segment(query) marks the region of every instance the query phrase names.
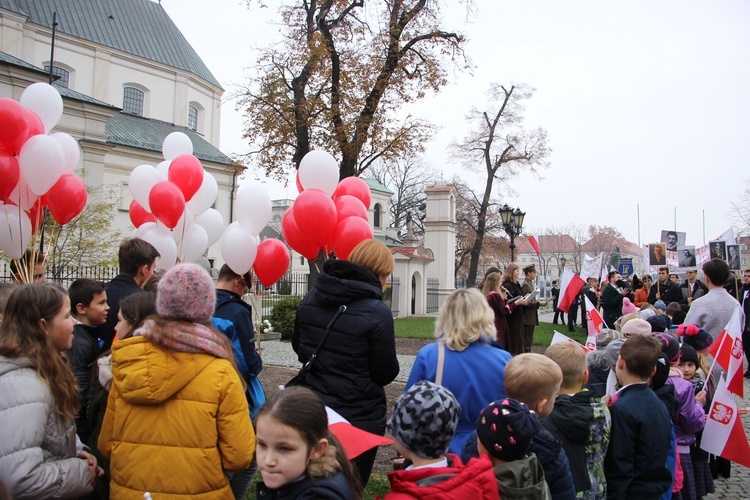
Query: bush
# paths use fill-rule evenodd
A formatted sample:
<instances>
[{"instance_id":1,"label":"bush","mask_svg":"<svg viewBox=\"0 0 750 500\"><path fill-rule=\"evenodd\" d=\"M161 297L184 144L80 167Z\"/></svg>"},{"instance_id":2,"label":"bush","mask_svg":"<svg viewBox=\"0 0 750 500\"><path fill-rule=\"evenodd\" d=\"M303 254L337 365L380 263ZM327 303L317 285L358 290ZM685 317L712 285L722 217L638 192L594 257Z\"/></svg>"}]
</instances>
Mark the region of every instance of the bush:
<instances>
[{"instance_id":1,"label":"bush","mask_svg":"<svg viewBox=\"0 0 750 500\"><path fill-rule=\"evenodd\" d=\"M290 340L292 337L297 309L301 302L301 297L290 296L282 299L276 302L272 310L270 317L270 321L273 326L274 330L280 334L282 340Z\"/></svg>"}]
</instances>

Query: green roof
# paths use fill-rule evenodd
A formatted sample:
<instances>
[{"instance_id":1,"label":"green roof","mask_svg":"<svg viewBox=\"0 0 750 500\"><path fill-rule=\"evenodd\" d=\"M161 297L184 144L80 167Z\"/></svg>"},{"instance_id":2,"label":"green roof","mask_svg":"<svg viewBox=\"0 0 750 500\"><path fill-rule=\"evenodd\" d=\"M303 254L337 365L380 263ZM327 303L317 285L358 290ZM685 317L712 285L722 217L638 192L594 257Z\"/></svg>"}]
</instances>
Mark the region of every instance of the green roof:
<instances>
[{"instance_id":1,"label":"green roof","mask_svg":"<svg viewBox=\"0 0 750 500\"><path fill-rule=\"evenodd\" d=\"M233 161L228 156L212 145L197 133L187 128L159 120L144 118L123 113L117 113L107 122L105 130L108 135L108 143L126 146L158 152L162 152L162 145L166 136L172 132L179 131L188 135L193 144L193 154L202 161L208 161L228 166Z\"/></svg>"},{"instance_id":2,"label":"green roof","mask_svg":"<svg viewBox=\"0 0 750 500\"><path fill-rule=\"evenodd\" d=\"M29 63L4 52L0 51L0 62L4 62L10 64L41 73L46 73L43 69L35 66Z\"/></svg>"},{"instance_id":3,"label":"green roof","mask_svg":"<svg viewBox=\"0 0 750 500\"><path fill-rule=\"evenodd\" d=\"M0 0L0 8L22 15L26 15L30 22L52 29L53 12L57 12L57 31L189 72L220 88L222 87L159 3L149 0Z\"/></svg>"},{"instance_id":4,"label":"green roof","mask_svg":"<svg viewBox=\"0 0 750 500\"><path fill-rule=\"evenodd\" d=\"M368 178L362 178L369 186L371 190L378 191L390 195L395 194L385 186L376 180Z\"/></svg>"}]
</instances>

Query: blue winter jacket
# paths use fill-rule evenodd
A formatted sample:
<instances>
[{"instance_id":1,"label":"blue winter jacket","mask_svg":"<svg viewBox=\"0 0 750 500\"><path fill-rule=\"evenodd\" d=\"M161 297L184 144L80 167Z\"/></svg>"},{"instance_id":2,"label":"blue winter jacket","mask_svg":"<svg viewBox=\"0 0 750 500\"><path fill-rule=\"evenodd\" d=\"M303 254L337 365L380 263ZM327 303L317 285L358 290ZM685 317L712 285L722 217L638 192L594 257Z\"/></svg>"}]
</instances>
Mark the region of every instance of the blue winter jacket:
<instances>
[{"instance_id":1,"label":"blue winter jacket","mask_svg":"<svg viewBox=\"0 0 750 500\"><path fill-rule=\"evenodd\" d=\"M233 352L238 370L248 384L251 376L256 376L262 371L262 360L255 348L254 341L254 331L251 306L242 301L239 295L230 291L218 289L216 291L217 302L213 320L214 326L229 338L233 348Z\"/></svg>"}]
</instances>

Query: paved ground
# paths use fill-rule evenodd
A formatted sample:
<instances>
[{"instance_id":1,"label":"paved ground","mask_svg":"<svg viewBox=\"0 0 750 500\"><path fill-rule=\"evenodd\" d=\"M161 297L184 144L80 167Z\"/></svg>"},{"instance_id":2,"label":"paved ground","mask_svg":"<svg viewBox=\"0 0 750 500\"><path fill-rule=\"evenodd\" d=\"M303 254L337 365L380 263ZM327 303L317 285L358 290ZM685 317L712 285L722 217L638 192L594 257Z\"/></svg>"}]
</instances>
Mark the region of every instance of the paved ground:
<instances>
[{"instance_id":1,"label":"paved ground","mask_svg":"<svg viewBox=\"0 0 750 500\"><path fill-rule=\"evenodd\" d=\"M715 481L716 493L705 498L716 499L750 499L750 469L733 463L730 479L720 478ZM298 368L301 366L289 342L281 342L277 340L267 341L262 344L263 352L263 363L269 365L282 366ZM414 362L414 356L406 355L398 355L401 369L396 381L404 383L408 377ZM746 379L745 384L745 399L738 401L738 407L750 407L750 380ZM744 418L743 422L746 434L750 437L750 414ZM541 313L539 321L551 322L553 317L552 313Z\"/></svg>"}]
</instances>

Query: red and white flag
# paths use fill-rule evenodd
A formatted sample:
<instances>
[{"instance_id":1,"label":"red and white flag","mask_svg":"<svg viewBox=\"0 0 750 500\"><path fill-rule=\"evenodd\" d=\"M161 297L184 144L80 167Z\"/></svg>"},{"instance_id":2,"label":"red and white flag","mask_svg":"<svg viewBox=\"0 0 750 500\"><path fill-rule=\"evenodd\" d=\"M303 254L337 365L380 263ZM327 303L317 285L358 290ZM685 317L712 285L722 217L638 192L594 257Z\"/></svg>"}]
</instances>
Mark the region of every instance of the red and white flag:
<instances>
[{"instance_id":1,"label":"red and white flag","mask_svg":"<svg viewBox=\"0 0 750 500\"><path fill-rule=\"evenodd\" d=\"M575 340L555 330L550 344L551 345L558 343L567 342L572 342L576 344L582 348L584 352L588 352L595 349L595 344L593 349L588 347L581 344Z\"/></svg>"},{"instance_id":2,"label":"red and white flag","mask_svg":"<svg viewBox=\"0 0 750 500\"><path fill-rule=\"evenodd\" d=\"M560 281L560 297L557 308L566 313L568 313L576 297L580 292L585 283L582 279L570 270L565 270Z\"/></svg>"},{"instance_id":3,"label":"red and white flag","mask_svg":"<svg viewBox=\"0 0 750 500\"><path fill-rule=\"evenodd\" d=\"M591 302L588 297L584 295L584 299L586 308L586 315L588 331L588 336L596 336L601 332L604 325L604 320L595 307Z\"/></svg>"},{"instance_id":4,"label":"red and white flag","mask_svg":"<svg viewBox=\"0 0 750 500\"><path fill-rule=\"evenodd\" d=\"M710 453L740 464L746 467L750 467L750 446L741 421L738 414L738 409L734 398L727 388L725 378L721 377L710 408L703 431L703 435L700 447Z\"/></svg>"},{"instance_id":5,"label":"red and white flag","mask_svg":"<svg viewBox=\"0 0 750 500\"><path fill-rule=\"evenodd\" d=\"M528 241L539 257L540 253L540 238L538 234L534 234L528 237Z\"/></svg>"},{"instance_id":6,"label":"red and white flag","mask_svg":"<svg viewBox=\"0 0 750 500\"><path fill-rule=\"evenodd\" d=\"M392 444L393 440L382 436L365 431L353 426L350 422L332 409L326 406L329 431L339 440L345 451L348 459L352 460L367 451L378 446L383 446Z\"/></svg>"},{"instance_id":7,"label":"red and white flag","mask_svg":"<svg viewBox=\"0 0 750 500\"><path fill-rule=\"evenodd\" d=\"M716 342L709 347L709 353L714 357L716 361L727 373L727 387L729 391L744 398L743 355L743 346L742 337L743 321L741 317L741 310L738 304L729 322L719 336Z\"/></svg>"}]
</instances>

